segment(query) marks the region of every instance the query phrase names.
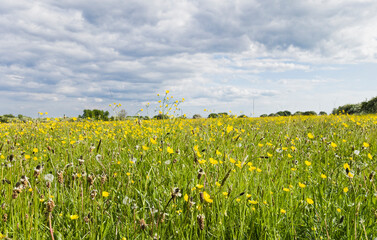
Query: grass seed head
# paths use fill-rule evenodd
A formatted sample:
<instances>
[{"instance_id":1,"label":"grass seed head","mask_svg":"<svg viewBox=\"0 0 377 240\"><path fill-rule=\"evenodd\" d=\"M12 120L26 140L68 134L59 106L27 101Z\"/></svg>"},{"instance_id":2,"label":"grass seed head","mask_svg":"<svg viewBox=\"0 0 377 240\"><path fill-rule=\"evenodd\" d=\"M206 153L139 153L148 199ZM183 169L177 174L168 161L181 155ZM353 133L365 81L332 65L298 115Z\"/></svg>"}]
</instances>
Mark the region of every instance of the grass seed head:
<instances>
[{"instance_id":1,"label":"grass seed head","mask_svg":"<svg viewBox=\"0 0 377 240\"><path fill-rule=\"evenodd\" d=\"M46 208L47 212L50 213L52 212L55 206L55 204L53 200L51 199L49 199L47 203Z\"/></svg>"},{"instance_id":2,"label":"grass seed head","mask_svg":"<svg viewBox=\"0 0 377 240\"><path fill-rule=\"evenodd\" d=\"M205 216L203 214L199 214L197 217L197 219L198 225L200 230L203 230L205 225Z\"/></svg>"},{"instance_id":3,"label":"grass seed head","mask_svg":"<svg viewBox=\"0 0 377 240\"><path fill-rule=\"evenodd\" d=\"M88 184L92 186L93 185L96 178L94 174L90 174L87 176L87 180Z\"/></svg>"},{"instance_id":4,"label":"grass seed head","mask_svg":"<svg viewBox=\"0 0 377 240\"><path fill-rule=\"evenodd\" d=\"M90 194L91 199L94 200L96 198L98 191L95 189L93 189Z\"/></svg>"}]
</instances>

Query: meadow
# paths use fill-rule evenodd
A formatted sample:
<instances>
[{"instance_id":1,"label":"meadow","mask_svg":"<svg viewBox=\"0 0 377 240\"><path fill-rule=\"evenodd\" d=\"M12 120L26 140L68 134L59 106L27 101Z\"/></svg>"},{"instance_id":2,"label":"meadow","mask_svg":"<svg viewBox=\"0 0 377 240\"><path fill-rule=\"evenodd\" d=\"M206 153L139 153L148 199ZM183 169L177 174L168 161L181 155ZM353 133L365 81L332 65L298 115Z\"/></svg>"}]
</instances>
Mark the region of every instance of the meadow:
<instances>
[{"instance_id":1,"label":"meadow","mask_svg":"<svg viewBox=\"0 0 377 240\"><path fill-rule=\"evenodd\" d=\"M25 123L0 124L0 154L1 171L0 194L0 239L221 239L373 239L377 237L377 216L376 159L377 115L358 116L331 115L327 116L306 116L259 118L243 118L225 117L214 119L196 119L136 120L104 122L87 119L49 119L45 121L36 120Z\"/></svg>"}]
</instances>

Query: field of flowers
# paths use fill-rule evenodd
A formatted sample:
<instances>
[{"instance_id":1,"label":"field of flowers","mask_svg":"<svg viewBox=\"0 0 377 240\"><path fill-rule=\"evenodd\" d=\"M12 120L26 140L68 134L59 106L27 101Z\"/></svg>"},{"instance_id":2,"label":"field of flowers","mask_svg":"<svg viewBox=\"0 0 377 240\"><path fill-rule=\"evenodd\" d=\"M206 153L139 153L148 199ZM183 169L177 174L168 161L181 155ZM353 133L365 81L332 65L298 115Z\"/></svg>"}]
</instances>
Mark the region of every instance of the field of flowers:
<instances>
[{"instance_id":1,"label":"field of flowers","mask_svg":"<svg viewBox=\"0 0 377 240\"><path fill-rule=\"evenodd\" d=\"M24 123L0 124L0 158L1 168L0 191L0 239L373 239L377 237L377 190L376 186L377 116L337 116L256 118L178 119L136 121L138 120L105 122L88 120L54 119Z\"/></svg>"}]
</instances>

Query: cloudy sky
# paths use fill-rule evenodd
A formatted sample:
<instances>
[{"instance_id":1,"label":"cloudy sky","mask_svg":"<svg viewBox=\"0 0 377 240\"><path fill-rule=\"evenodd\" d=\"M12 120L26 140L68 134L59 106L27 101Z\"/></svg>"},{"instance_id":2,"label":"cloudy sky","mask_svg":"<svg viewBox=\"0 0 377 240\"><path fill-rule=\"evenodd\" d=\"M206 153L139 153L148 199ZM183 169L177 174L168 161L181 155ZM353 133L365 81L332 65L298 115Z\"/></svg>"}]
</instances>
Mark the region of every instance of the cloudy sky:
<instances>
[{"instance_id":1,"label":"cloudy sky","mask_svg":"<svg viewBox=\"0 0 377 240\"><path fill-rule=\"evenodd\" d=\"M255 115L283 110L298 111L310 110L331 112L333 108L343 104L360 102L377 95L377 0L212 0L207 1L167 0L154 1L126 0L16 0L0 0L0 114L22 114L35 117L39 111L48 112L50 116L78 116L86 108L98 108L110 111L109 103L120 103L130 116L150 102L149 115L154 115L154 103L158 100L157 94L169 90L174 99L185 98L186 102L181 105L183 112L189 115L196 113L207 116L203 109L217 112L230 111L236 114L244 113L250 115L253 111L253 101Z\"/></svg>"}]
</instances>

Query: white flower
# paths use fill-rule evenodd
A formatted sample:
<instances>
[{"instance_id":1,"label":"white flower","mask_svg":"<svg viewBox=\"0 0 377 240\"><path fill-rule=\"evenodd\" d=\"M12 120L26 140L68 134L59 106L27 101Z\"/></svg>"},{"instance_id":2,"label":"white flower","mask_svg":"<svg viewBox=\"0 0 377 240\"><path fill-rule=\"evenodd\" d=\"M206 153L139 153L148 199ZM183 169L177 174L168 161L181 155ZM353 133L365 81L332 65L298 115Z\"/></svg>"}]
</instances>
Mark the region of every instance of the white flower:
<instances>
[{"instance_id":1,"label":"white flower","mask_svg":"<svg viewBox=\"0 0 377 240\"><path fill-rule=\"evenodd\" d=\"M97 161L101 160L102 156L99 154L96 155L96 159Z\"/></svg>"},{"instance_id":2,"label":"white flower","mask_svg":"<svg viewBox=\"0 0 377 240\"><path fill-rule=\"evenodd\" d=\"M359 150L355 150L354 153L355 155L359 155L360 151Z\"/></svg>"},{"instance_id":3,"label":"white flower","mask_svg":"<svg viewBox=\"0 0 377 240\"><path fill-rule=\"evenodd\" d=\"M45 180L49 182L53 182L54 179L54 175L50 174L46 174L44 177Z\"/></svg>"}]
</instances>

